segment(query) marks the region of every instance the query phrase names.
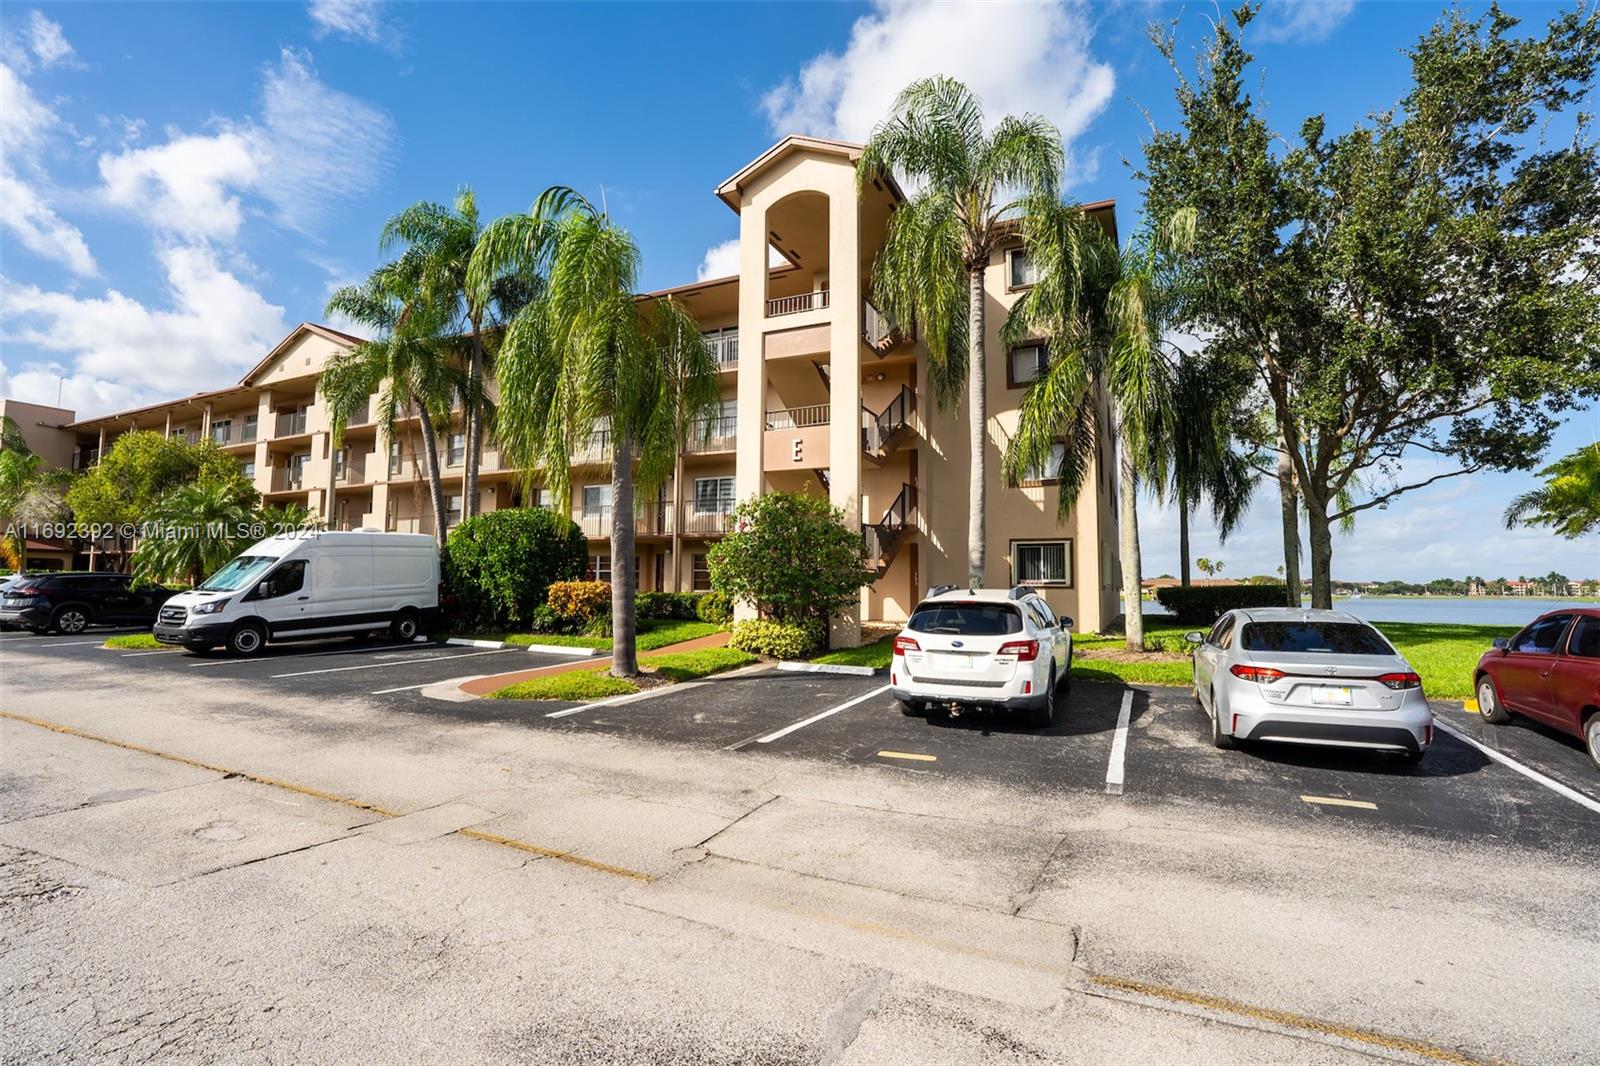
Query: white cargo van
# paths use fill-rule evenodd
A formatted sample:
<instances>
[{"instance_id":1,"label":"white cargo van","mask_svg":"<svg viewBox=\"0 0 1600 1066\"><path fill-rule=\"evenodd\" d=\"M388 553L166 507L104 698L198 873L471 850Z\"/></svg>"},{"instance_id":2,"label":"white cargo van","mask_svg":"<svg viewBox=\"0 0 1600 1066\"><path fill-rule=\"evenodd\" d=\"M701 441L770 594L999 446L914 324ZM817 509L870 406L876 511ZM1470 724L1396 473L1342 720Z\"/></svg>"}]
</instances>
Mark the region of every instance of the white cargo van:
<instances>
[{"instance_id":1,"label":"white cargo van","mask_svg":"<svg viewBox=\"0 0 1600 1066\"><path fill-rule=\"evenodd\" d=\"M412 640L438 610L440 578L439 553L430 536L362 530L353 532L306 532L276 536L259 542L191 590L165 601L152 631L158 641L202 651L221 646L237 656L259 653L265 642L386 631L396 639Z\"/></svg>"}]
</instances>

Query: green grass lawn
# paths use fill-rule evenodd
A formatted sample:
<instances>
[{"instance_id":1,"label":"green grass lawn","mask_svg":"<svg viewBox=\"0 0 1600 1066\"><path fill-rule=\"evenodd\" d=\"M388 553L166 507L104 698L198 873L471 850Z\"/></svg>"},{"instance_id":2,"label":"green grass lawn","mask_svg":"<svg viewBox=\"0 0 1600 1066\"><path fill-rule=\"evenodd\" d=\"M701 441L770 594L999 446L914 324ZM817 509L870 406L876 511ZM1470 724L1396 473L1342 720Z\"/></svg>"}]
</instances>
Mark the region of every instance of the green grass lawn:
<instances>
[{"instance_id":1,"label":"green grass lawn","mask_svg":"<svg viewBox=\"0 0 1600 1066\"><path fill-rule=\"evenodd\" d=\"M554 700L578 702L628 694L639 691L638 686L627 680L611 677L604 666L535 678L509 685L489 694L489 699ZM640 664L673 683L695 680L756 662L755 656L729 648L711 648L641 657Z\"/></svg>"},{"instance_id":2,"label":"green grass lawn","mask_svg":"<svg viewBox=\"0 0 1600 1066\"><path fill-rule=\"evenodd\" d=\"M133 650L162 648L167 646L159 644L151 633L137 633L109 637L103 647L114 649L124 649Z\"/></svg>"},{"instance_id":3,"label":"green grass lawn","mask_svg":"<svg viewBox=\"0 0 1600 1066\"><path fill-rule=\"evenodd\" d=\"M890 665L894 637L890 636L855 648L838 649L815 657L810 662L822 664L864 666L876 669L885 669Z\"/></svg>"},{"instance_id":4,"label":"green grass lawn","mask_svg":"<svg viewBox=\"0 0 1600 1066\"><path fill-rule=\"evenodd\" d=\"M639 652L650 651L673 644L710 635L718 631L719 627L711 623L674 619L653 619L640 622L636 645ZM521 646L540 644L558 646L610 650L612 643L611 638L525 632L521 633L464 633L451 635L471 639L494 640Z\"/></svg>"}]
</instances>

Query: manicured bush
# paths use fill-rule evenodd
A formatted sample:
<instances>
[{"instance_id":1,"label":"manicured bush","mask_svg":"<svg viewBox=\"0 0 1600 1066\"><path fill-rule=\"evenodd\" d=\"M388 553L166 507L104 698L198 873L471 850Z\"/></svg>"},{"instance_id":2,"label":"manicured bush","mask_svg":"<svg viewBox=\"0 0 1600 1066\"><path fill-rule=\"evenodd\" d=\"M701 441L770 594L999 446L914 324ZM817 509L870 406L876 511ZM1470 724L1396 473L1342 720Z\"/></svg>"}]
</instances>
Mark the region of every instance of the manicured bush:
<instances>
[{"instance_id":1,"label":"manicured bush","mask_svg":"<svg viewBox=\"0 0 1600 1066\"><path fill-rule=\"evenodd\" d=\"M764 619L755 619L734 623L728 646L742 651L782 659L801 659L817 649L825 639L826 631L816 624L792 625Z\"/></svg>"},{"instance_id":2,"label":"manicured bush","mask_svg":"<svg viewBox=\"0 0 1600 1066\"><path fill-rule=\"evenodd\" d=\"M1156 589L1156 598L1179 622L1210 625L1224 612L1240 608L1285 606L1288 602L1286 585L1279 583L1270 585L1195 586L1187 588L1174 586Z\"/></svg>"},{"instance_id":3,"label":"manicured bush","mask_svg":"<svg viewBox=\"0 0 1600 1066\"><path fill-rule=\"evenodd\" d=\"M581 575L587 561L587 542L578 526L568 517L543 508L511 508L470 517L451 530L441 562L453 623L458 626L497 627L525 625L544 601L551 584Z\"/></svg>"},{"instance_id":4,"label":"manicured bush","mask_svg":"<svg viewBox=\"0 0 1600 1066\"><path fill-rule=\"evenodd\" d=\"M609 613L611 602L611 588L608 582L580 580L553 582L549 587L547 603L565 621L577 624L580 628L599 615Z\"/></svg>"},{"instance_id":5,"label":"manicured bush","mask_svg":"<svg viewBox=\"0 0 1600 1066\"><path fill-rule=\"evenodd\" d=\"M699 596L695 608L696 614L699 620L720 626L728 625L732 619L732 606L727 596L717 591L712 591Z\"/></svg>"},{"instance_id":6,"label":"manicured bush","mask_svg":"<svg viewBox=\"0 0 1600 1066\"><path fill-rule=\"evenodd\" d=\"M636 611L640 620L663 619L693 620L697 618L696 606L703 594L688 592L663 592L648 591L636 593Z\"/></svg>"},{"instance_id":7,"label":"manicured bush","mask_svg":"<svg viewBox=\"0 0 1600 1066\"><path fill-rule=\"evenodd\" d=\"M820 496L771 492L742 503L733 512L730 534L709 549L708 562L713 587L734 602L750 603L760 616L791 625L819 622L857 602L859 590L875 579L866 566L863 537L847 525L844 513Z\"/></svg>"},{"instance_id":8,"label":"manicured bush","mask_svg":"<svg viewBox=\"0 0 1600 1066\"><path fill-rule=\"evenodd\" d=\"M613 634L613 617L608 611L592 616L584 625L582 630L583 636L610 638Z\"/></svg>"},{"instance_id":9,"label":"manicured bush","mask_svg":"<svg viewBox=\"0 0 1600 1066\"><path fill-rule=\"evenodd\" d=\"M558 633L563 632L563 620L561 614L546 603L540 605L530 614L529 623L532 631L538 633Z\"/></svg>"}]
</instances>

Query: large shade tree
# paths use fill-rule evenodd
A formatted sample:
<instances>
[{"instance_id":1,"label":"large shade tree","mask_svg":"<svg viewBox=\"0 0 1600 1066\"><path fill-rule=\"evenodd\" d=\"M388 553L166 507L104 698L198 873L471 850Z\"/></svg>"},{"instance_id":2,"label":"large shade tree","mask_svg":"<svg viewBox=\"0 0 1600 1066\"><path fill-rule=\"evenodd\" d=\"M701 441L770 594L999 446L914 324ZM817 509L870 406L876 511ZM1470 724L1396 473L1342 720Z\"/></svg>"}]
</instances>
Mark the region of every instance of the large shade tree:
<instances>
[{"instance_id":1,"label":"large shade tree","mask_svg":"<svg viewBox=\"0 0 1600 1066\"><path fill-rule=\"evenodd\" d=\"M884 242L873 263L872 293L888 319L903 326L917 325L930 354L930 379L941 402L948 405L958 399L964 375L969 419L969 519L967 545L969 581L975 587L984 583L986 544L987 435L985 274L995 249L1032 205L1055 204L1065 160L1059 130L1038 115L1006 116L988 131L979 99L962 83L944 76L915 81L899 93L889 116L876 126L858 162L858 184L865 184L884 172L904 177L912 191L909 201L891 215Z\"/></svg>"},{"instance_id":2,"label":"large shade tree","mask_svg":"<svg viewBox=\"0 0 1600 1066\"><path fill-rule=\"evenodd\" d=\"M1573 114L1593 86L1600 49L1600 11L1589 8L1558 15L1542 33L1520 34L1517 20L1496 7L1476 19L1453 8L1411 49L1411 87L1399 104L1335 135L1319 115L1306 119L1293 140L1274 136L1245 87L1252 59L1241 39L1256 9L1248 4L1217 25L1192 81L1178 72L1178 125L1152 135L1143 168L1148 210L1158 218L1191 207L1200 221L1191 266L1208 284L1186 310L1184 329L1207 335L1211 349L1251 364L1287 460L1285 473L1263 466L1262 473L1296 492L1308 520L1313 606L1331 607L1332 530L1431 483L1487 470L1528 469L1538 462L1563 414L1600 394L1600 293L1593 282L1600 263L1600 159L1586 116ZM1175 42L1158 34L1160 48L1175 61Z\"/></svg>"},{"instance_id":3,"label":"large shade tree","mask_svg":"<svg viewBox=\"0 0 1600 1066\"><path fill-rule=\"evenodd\" d=\"M596 435L608 447L611 470L612 674L637 675L635 587L635 489L654 490L671 476L678 449L697 425L704 428L721 398L716 364L690 311L672 298L642 299L636 294L641 254L631 236L605 212L568 187L553 187L542 194L529 212L496 220L483 233L469 273L470 286L481 296L500 278L518 277L532 298L510 319L499 355L499 441L512 463L542 477L557 499L570 499L572 459Z\"/></svg>"},{"instance_id":4,"label":"large shade tree","mask_svg":"<svg viewBox=\"0 0 1600 1066\"><path fill-rule=\"evenodd\" d=\"M41 456L31 451L19 427L9 416L4 416L0 426L0 534L5 535L5 546L12 558L8 559L19 572L26 571L28 531L63 518L67 512L63 496L71 478L69 472L45 468Z\"/></svg>"}]
</instances>

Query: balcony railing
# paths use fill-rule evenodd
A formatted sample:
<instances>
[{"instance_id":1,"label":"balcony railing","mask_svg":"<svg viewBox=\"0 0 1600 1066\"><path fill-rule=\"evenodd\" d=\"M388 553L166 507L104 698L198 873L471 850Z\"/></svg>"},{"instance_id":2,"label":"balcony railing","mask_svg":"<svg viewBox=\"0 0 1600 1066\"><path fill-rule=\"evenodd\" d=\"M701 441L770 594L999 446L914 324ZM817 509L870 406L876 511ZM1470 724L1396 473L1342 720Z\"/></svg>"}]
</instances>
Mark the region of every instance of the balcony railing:
<instances>
[{"instance_id":1,"label":"balcony railing","mask_svg":"<svg viewBox=\"0 0 1600 1066\"><path fill-rule=\"evenodd\" d=\"M662 536L672 534L673 508L664 501L638 505L635 511L635 536ZM573 520L588 539L609 539L612 534L612 510L608 509L585 511L578 509L573 512Z\"/></svg>"},{"instance_id":2,"label":"balcony railing","mask_svg":"<svg viewBox=\"0 0 1600 1066\"><path fill-rule=\"evenodd\" d=\"M731 514L723 512L706 512L696 511L694 503L686 503L684 507L684 513L681 532L686 535L721 535L728 531L731 521Z\"/></svg>"},{"instance_id":3,"label":"balcony railing","mask_svg":"<svg viewBox=\"0 0 1600 1066\"><path fill-rule=\"evenodd\" d=\"M730 368L736 366L738 361L738 334L735 330L706 336L706 342L716 362L720 368Z\"/></svg>"},{"instance_id":4,"label":"balcony railing","mask_svg":"<svg viewBox=\"0 0 1600 1066\"><path fill-rule=\"evenodd\" d=\"M357 408L350 413L346 422L346 426L363 426L368 424L372 421L371 410L371 399L365 401Z\"/></svg>"},{"instance_id":5,"label":"balcony railing","mask_svg":"<svg viewBox=\"0 0 1600 1066\"><path fill-rule=\"evenodd\" d=\"M298 491L304 489L304 481L303 470L292 469L278 469L273 471L271 492Z\"/></svg>"},{"instance_id":6,"label":"balcony railing","mask_svg":"<svg viewBox=\"0 0 1600 1066\"><path fill-rule=\"evenodd\" d=\"M336 461L335 478L336 484L345 485L357 485L365 482L365 455L352 456L348 461Z\"/></svg>"},{"instance_id":7,"label":"balcony railing","mask_svg":"<svg viewBox=\"0 0 1600 1066\"><path fill-rule=\"evenodd\" d=\"M898 434L910 427L910 415L915 409L915 393L907 386L902 386L900 390L881 412L876 412L863 405L862 448L869 456L881 456Z\"/></svg>"},{"instance_id":8,"label":"balcony railing","mask_svg":"<svg viewBox=\"0 0 1600 1066\"><path fill-rule=\"evenodd\" d=\"M826 308L830 307L830 290L825 289L777 298L767 300L767 317L775 317Z\"/></svg>"},{"instance_id":9,"label":"balcony railing","mask_svg":"<svg viewBox=\"0 0 1600 1066\"><path fill-rule=\"evenodd\" d=\"M588 437L574 452L570 458L573 463L584 463L589 464L609 462L612 457L611 436L609 429L593 431Z\"/></svg>"},{"instance_id":10,"label":"balcony railing","mask_svg":"<svg viewBox=\"0 0 1600 1066\"><path fill-rule=\"evenodd\" d=\"M256 441L258 424L254 421L242 423L239 438L239 443L248 443Z\"/></svg>"},{"instance_id":11,"label":"balcony railing","mask_svg":"<svg viewBox=\"0 0 1600 1066\"><path fill-rule=\"evenodd\" d=\"M737 419L735 415L724 415L701 421L695 425L686 444L686 451L693 453L713 452L733 450L736 446L737 428Z\"/></svg>"},{"instance_id":12,"label":"balcony railing","mask_svg":"<svg viewBox=\"0 0 1600 1066\"><path fill-rule=\"evenodd\" d=\"M798 407L766 411L765 428L771 430L802 428L826 425L830 423L830 404L825 403Z\"/></svg>"},{"instance_id":13,"label":"balcony railing","mask_svg":"<svg viewBox=\"0 0 1600 1066\"><path fill-rule=\"evenodd\" d=\"M72 466L75 471L86 471L92 468L99 461L99 448L87 448L78 450L74 456Z\"/></svg>"},{"instance_id":14,"label":"balcony railing","mask_svg":"<svg viewBox=\"0 0 1600 1066\"><path fill-rule=\"evenodd\" d=\"M302 411L288 413L281 413L277 414L275 436L282 437L303 434L307 432L307 411Z\"/></svg>"}]
</instances>

